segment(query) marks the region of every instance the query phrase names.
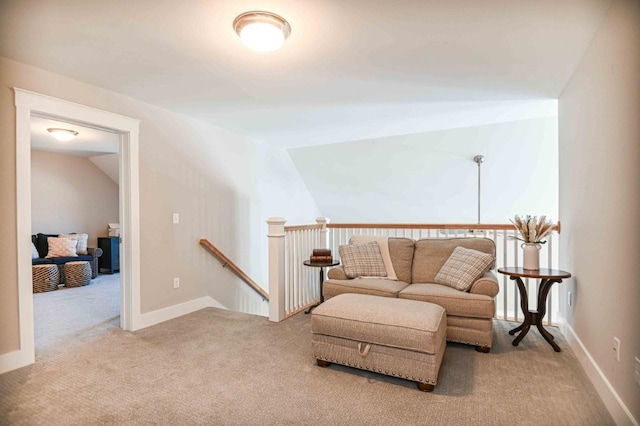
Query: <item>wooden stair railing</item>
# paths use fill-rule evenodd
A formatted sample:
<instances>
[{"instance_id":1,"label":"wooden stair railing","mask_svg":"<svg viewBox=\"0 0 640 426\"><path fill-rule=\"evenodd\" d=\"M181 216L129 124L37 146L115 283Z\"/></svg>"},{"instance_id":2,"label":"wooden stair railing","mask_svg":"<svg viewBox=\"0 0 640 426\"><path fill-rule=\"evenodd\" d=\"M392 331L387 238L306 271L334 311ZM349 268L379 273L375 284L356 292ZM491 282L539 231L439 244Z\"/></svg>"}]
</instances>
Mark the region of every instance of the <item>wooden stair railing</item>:
<instances>
[{"instance_id":1,"label":"wooden stair railing","mask_svg":"<svg viewBox=\"0 0 640 426\"><path fill-rule=\"evenodd\" d=\"M209 241L206 239L200 239L199 242L205 249L222 263L223 268L228 266L231 271L248 285L255 291L262 296L263 300L268 301L270 296L253 280L225 255Z\"/></svg>"}]
</instances>

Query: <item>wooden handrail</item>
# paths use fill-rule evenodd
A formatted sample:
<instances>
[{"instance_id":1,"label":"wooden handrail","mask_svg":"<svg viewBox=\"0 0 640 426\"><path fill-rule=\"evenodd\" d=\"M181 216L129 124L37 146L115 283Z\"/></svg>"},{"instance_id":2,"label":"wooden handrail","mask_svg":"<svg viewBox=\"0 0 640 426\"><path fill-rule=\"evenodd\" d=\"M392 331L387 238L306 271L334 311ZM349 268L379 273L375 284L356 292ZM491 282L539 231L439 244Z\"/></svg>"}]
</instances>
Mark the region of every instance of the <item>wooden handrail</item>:
<instances>
[{"instance_id":1,"label":"wooden handrail","mask_svg":"<svg viewBox=\"0 0 640 426\"><path fill-rule=\"evenodd\" d=\"M350 228L373 229L455 229L469 229L502 230L515 230L514 224L387 224L365 223L344 224L328 223L326 228L345 229ZM552 229L560 233L561 225L559 221Z\"/></svg>"},{"instance_id":2,"label":"wooden handrail","mask_svg":"<svg viewBox=\"0 0 640 426\"><path fill-rule=\"evenodd\" d=\"M200 239L198 243L208 251L222 263L223 268L229 266L230 270L241 279L255 291L262 296L265 301L269 301L269 295L254 281L233 262L216 247L211 242L206 239Z\"/></svg>"},{"instance_id":3,"label":"wooden handrail","mask_svg":"<svg viewBox=\"0 0 640 426\"><path fill-rule=\"evenodd\" d=\"M318 224L314 224L312 225L298 225L286 226L284 227L285 231L286 232L295 231L306 230L321 229L322 225Z\"/></svg>"}]
</instances>

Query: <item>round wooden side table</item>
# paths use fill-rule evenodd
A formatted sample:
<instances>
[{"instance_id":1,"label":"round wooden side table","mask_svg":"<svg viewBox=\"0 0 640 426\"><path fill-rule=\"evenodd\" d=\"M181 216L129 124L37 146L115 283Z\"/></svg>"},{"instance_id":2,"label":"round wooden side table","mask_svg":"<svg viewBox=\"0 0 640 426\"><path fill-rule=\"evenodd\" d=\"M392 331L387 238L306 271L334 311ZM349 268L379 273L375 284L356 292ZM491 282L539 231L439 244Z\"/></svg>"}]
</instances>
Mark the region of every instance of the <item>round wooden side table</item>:
<instances>
[{"instance_id":1,"label":"round wooden side table","mask_svg":"<svg viewBox=\"0 0 640 426\"><path fill-rule=\"evenodd\" d=\"M521 306L524 316L524 322L517 327L509 331L510 336L520 332L513 342L513 346L517 346L528 332L532 324L536 326L538 330L543 337L553 348L557 352L561 351L560 347L554 342L554 337L543 327L542 322L546 312L546 302L548 294L553 284L562 282L562 279L572 277L569 272L559 270L542 268L537 270L529 270L519 267L504 267L498 269L498 272L509 276L511 280L515 280L518 286L520 295ZM526 278L541 279L538 293L537 310L529 311L527 290L521 278Z\"/></svg>"},{"instance_id":2,"label":"round wooden side table","mask_svg":"<svg viewBox=\"0 0 640 426\"><path fill-rule=\"evenodd\" d=\"M341 263L337 260L333 259L332 261L328 262L311 262L310 260L306 260L302 263L306 266L319 268L320 295L320 302L308 308L305 312L305 314L311 313L313 309L319 305L324 302L323 291L324 272L323 271L325 267L331 267L339 265Z\"/></svg>"}]
</instances>

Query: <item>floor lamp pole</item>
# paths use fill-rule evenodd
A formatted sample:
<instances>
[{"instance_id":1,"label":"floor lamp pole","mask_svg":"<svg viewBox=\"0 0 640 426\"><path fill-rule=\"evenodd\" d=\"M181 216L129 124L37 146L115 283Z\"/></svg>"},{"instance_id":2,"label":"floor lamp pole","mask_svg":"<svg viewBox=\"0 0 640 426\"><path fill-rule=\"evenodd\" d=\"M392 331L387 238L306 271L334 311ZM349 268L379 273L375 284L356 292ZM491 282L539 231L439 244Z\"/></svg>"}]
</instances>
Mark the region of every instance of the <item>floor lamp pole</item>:
<instances>
[{"instance_id":1,"label":"floor lamp pole","mask_svg":"<svg viewBox=\"0 0 640 426\"><path fill-rule=\"evenodd\" d=\"M477 210L477 216L478 224L482 223L481 222L481 164L485 161L485 157L482 155L476 155L473 160L477 163L478 167L478 175Z\"/></svg>"}]
</instances>

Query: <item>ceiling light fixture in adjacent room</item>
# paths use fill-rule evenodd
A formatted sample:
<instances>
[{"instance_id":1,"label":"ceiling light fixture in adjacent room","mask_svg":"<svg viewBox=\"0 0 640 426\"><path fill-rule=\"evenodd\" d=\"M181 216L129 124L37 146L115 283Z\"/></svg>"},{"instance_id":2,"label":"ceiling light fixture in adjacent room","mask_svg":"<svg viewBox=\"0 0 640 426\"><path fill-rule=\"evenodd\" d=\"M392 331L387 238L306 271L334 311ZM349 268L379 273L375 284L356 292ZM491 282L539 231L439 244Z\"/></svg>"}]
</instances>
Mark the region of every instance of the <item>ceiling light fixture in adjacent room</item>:
<instances>
[{"instance_id":1,"label":"ceiling light fixture in adjacent room","mask_svg":"<svg viewBox=\"0 0 640 426\"><path fill-rule=\"evenodd\" d=\"M78 134L78 132L76 131L66 129L56 128L48 128L47 130L51 135L53 137L58 140L63 141L69 141L75 138Z\"/></svg>"},{"instance_id":2,"label":"ceiling light fixture in adjacent room","mask_svg":"<svg viewBox=\"0 0 640 426\"><path fill-rule=\"evenodd\" d=\"M248 47L254 50L262 52L267 52L275 50L282 46L284 42L291 33L291 28L288 22L280 16L269 12L261 11L252 11L241 14L234 20L233 25L234 30Z\"/></svg>"}]
</instances>

